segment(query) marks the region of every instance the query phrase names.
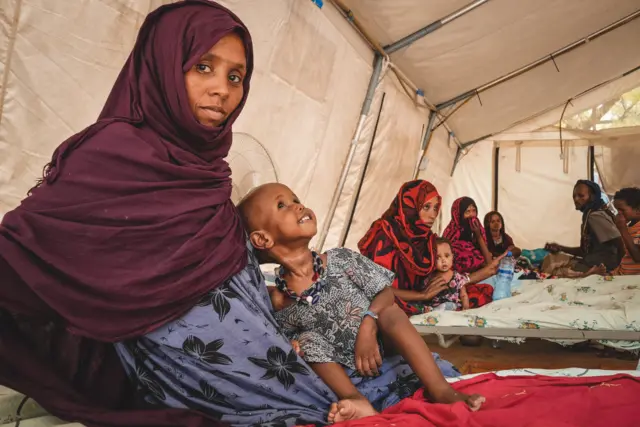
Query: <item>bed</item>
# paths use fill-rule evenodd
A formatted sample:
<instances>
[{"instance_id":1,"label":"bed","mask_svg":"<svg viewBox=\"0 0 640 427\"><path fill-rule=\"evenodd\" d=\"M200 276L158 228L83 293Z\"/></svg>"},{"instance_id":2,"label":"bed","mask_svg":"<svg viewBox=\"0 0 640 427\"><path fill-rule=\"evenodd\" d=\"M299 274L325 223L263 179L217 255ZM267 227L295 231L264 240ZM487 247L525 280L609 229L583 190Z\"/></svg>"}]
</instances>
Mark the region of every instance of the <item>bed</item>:
<instances>
[{"instance_id":1,"label":"bed","mask_svg":"<svg viewBox=\"0 0 640 427\"><path fill-rule=\"evenodd\" d=\"M466 311L432 312L411 317L411 321L422 335L437 334L442 345L447 346L444 336L454 336L475 335L497 340L506 340L519 343L528 338L539 338L567 345L589 340L594 340L608 347L636 352L640 351L640 276L629 276L610 278L593 276L583 279L560 279L540 281L523 281L512 297L492 303L480 308Z\"/></svg>"}]
</instances>

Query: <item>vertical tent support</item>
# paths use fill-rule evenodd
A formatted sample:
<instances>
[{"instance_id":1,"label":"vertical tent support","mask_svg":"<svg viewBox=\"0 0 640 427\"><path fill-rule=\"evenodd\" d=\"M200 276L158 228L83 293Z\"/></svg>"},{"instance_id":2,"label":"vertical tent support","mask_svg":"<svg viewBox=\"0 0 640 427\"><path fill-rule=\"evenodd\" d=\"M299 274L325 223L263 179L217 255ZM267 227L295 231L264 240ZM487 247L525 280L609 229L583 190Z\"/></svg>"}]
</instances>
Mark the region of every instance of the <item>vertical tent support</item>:
<instances>
[{"instance_id":1,"label":"vertical tent support","mask_svg":"<svg viewBox=\"0 0 640 427\"><path fill-rule=\"evenodd\" d=\"M594 181L595 177L595 148L593 145L589 145L588 152L588 179L592 181Z\"/></svg>"},{"instance_id":2,"label":"vertical tent support","mask_svg":"<svg viewBox=\"0 0 640 427\"><path fill-rule=\"evenodd\" d=\"M493 210L498 212L498 206L499 198L498 200L499 192L499 159L500 147L496 146L494 150L494 154L493 183L493 195L494 193L493 202Z\"/></svg>"},{"instance_id":3,"label":"vertical tent support","mask_svg":"<svg viewBox=\"0 0 640 427\"><path fill-rule=\"evenodd\" d=\"M344 246L350 230L354 215L356 211L358 202L370 160L377 133L386 94L383 92L378 113L376 117L376 121L375 125L369 146L366 160L359 178L357 189L354 196L351 201L348 212L346 216L348 219L341 232L339 243L340 248Z\"/></svg>"},{"instance_id":4,"label":"vertical tent support","mask_svg":"<svg viewBox=\"0 0 640 427\"><path fill-rule=\"evenodd\" d=\"M376 53L372 73L366 95L362 105L360 117L353 137L351 143L350 149L345 162L343 166L336 190L332 198L328 213L323 225L317 244L318 250L322 250L338 205L339 200L347 180L350 168L354 158L359 140L374 97L375 90L380 80L383 67L384 58L380 55Z\"/></svg>"},{"instance_id":5,"label":"vertical tent support","mask_svg":"<svg viewBox=\"0 0 640 427\"><path fill-rule=\"evenodd\" d=\"M431 138L435 120L437 113L431 109L429 115L428 123L423 136L419 153L412 177L413 180L417 179L420 171L420 166L422 162L426 155L429 145Z\"/></svg>"}]
</instances>

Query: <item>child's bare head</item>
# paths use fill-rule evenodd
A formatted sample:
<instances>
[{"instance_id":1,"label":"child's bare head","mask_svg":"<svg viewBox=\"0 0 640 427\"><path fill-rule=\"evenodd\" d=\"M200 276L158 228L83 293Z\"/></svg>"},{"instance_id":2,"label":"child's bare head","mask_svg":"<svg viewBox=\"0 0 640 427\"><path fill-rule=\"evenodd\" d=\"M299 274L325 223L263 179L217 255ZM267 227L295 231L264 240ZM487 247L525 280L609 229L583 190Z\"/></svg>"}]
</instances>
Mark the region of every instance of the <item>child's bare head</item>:
<instances>
[{"instance_id":1,"label":"child's bare head","mask_svg":"<svg viewBox=\"0 0 640 427\"><path fill-rule=\"evenodd\" d=\"M454 256L451 243L448 239L442 238L437 238L435 242L436 244L436 270L443 273L451 270L453 266L454 260Z\"/></svg>"},{"instance_id":2,"label":"child's bare head","mask_svg":"<svg viewBox=\"0 0 640 427\"><path fill-rule=\"evenodd\" d=\"M270 183L258 187L252 191L239 203L238 208L252 244L257 250L269 251L278 246L298 246L302 243L307 243L317 234L317 225L315 213L301 204L297 196L287 186L277 183Z\"/></svg>"}]
</instances>

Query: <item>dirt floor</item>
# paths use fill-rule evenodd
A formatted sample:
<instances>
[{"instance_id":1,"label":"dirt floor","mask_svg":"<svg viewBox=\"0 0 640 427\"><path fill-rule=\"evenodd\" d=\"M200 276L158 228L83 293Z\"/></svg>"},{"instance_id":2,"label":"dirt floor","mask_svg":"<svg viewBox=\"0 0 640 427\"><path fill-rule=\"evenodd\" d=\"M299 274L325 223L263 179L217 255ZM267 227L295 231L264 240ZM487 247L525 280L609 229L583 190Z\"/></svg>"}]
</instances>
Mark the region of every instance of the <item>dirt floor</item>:
<instances>
[{"instance_id":1,"label":"dirt floor","mask_svg":"<svg viewBox=\"0 0 640 427\"><path fill-rule=\"evenodd\" d=\"M431 350L440 354L442 358L451 362L464 374L486 372L486 371L522 368L557 369L574 367L581 368L613 370L635 370L638 362L637 360L624 360L617 358L614 352L609 351L607 357L603 357L602 351L592 348L571 348L566 348L554 343L542 340L528 340L522 345L501 342L501 348L493 349L489 340L484 339L481 346L477 347L464 346L457 342L447 349L441 348L435 339L427 338L426 340Z\"/></svg>"}]
</instances>

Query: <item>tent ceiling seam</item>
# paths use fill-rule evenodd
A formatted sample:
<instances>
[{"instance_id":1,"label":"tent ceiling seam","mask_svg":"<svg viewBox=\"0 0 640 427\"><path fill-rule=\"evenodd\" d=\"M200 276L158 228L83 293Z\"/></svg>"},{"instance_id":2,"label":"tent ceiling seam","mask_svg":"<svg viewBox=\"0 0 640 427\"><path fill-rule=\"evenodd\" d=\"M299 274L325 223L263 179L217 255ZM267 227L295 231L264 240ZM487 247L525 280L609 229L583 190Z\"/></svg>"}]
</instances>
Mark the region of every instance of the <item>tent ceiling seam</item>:
<instances>
[{"instance_id":1,"label":"tent ceiling seam","mask_svg":"<svg viewBox=\"0 0 640 427\"><path fill-rule=\"evenodd\" d=\"M490 0L475 0L467 5L428 25L388 45L383 47L384 51L388 54L392 53L409 46L416 41L437 30L447 24L464 15L465 15L478 7L488 2Z\"/></svg>"},{"instance_id":2,"label":"tent ceiling seam","mask_svg":"<svg viewBox=\"0 0 640 427\"><path fill-rule=\"evenodd\" d=\"M436 105L437 110L441 110L496 86L501 84L527 72L549 61L553 61L555 64L555 59L579 47L583 46L589 42L618 28L633 21L640 16L640 9L609 25L598 30L554 52L528 64L522 67L474 89L470 90L447 101Z\"/></svg>"},{"instance_id":3,"label":"tent ceiling seam","mask_svg":"<svg viewBox=\"0 0 640 427\"><path fill-rule=\"evenodd\" d=\"M548 112L563 105L571 104L571 101L575 100L603 86L614 82L629 75L634 72L640 71L640 65L617 76L595 85L581 92L565 101L545 110L538 112L520 120L499 131L488 134L484 136L465 143L462 143L460 148L464 149L468 148L485 139L491 138L493 136L501 133L511 128Z\"/></svg>"}]
</instances>

